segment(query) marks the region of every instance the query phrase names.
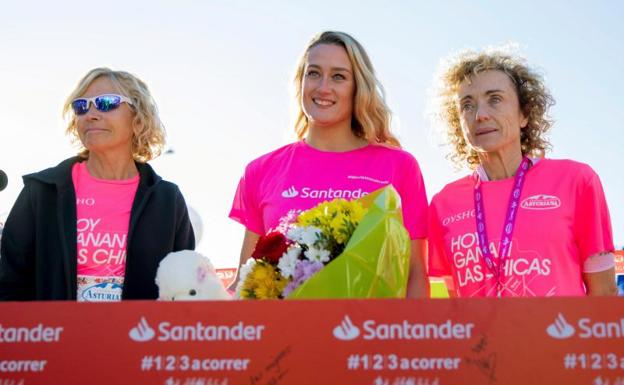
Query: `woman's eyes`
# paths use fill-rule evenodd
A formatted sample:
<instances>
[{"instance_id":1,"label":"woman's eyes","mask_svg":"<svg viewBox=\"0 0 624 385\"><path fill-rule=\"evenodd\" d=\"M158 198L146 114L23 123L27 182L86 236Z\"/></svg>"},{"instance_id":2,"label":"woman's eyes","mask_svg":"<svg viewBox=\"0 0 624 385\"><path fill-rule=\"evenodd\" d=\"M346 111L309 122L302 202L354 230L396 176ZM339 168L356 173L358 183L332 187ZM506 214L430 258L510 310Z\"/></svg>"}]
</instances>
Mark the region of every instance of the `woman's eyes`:
<instances>
[{"instance_id":1,"label":"woman's eyes","mask_svg":"<svg viewBox=\"0 0 624 385\"><path fill-rule=\"evenodd\" d=\"M321 73L319 71L315 70L310 70L306 73L306 77L312 78L316 78L321 77ZM342 74L338 73L331 75L332 80L337 81L339 81L346 80L346 76Z\"/></svg>"},{"instance_id":2,"label":"woman's eyes","mask_svg":"<svg viewBox=\"0 0 624 385\"><path fill-rule=\"evenodd\" d=\"M471 103L462 103L460 107L461 111L468 111L472 110L473 106L473 104Z\"/></svg>"},{"instance_id":3,"label":"woman's eyes","mask_svg":"<svg viewBox=\"0 0 624 385\"><path fill-rule=\"evenodd\" d=\"M464 112L468 112L474 110L475 107L473 102L471 101L469 102L465 102L460 104L460 111ZM493 95L488 99L488 103L491 104L497 104L501 102L503 98L497 95Z\"/></svg>"}]
</instances>

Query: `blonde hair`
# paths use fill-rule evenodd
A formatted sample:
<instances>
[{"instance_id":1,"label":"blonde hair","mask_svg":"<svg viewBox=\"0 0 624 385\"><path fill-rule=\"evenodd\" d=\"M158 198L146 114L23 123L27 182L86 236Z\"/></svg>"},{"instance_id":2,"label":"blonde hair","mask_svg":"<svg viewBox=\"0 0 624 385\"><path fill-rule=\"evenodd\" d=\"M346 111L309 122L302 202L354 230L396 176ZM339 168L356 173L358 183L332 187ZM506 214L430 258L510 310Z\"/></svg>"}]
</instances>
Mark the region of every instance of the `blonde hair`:
<instances>
[{"instance_id":1,"label":"blonde hair","mask_svg":"<svg viewBox=\"0 0 624 385\"><path fill-rule=\"evenodd\" d=\"M508 75L515 87L521 110L528 121L527 125L521 131L521 150L523 155L541 156L550 146L549 141L544 137L551 127L553 122L548 114L549 108L554 104L554 100L539 74L530 68L522 57L513 53L515 47L507 45L501 47L489 48L479 52L467 49L442 60L436 80L438 84L434 85L435 99L433 110L433 119L444 124L446 140L451 150L447 156L458 168L466 164L473 169L477 167L480 162L476 151L467 144L463 135L460 120L460 114L456 98L458 89L461 83L484 71L493 70L502 71Z\"/></svg>"},{"instance_id":2,"label":"blonde hair","mask_svg":"<svg viewBox=\"0 0 624 385\"><path fill-rule=\"evenodd\" d=\"M101 77L106 77L114 84L118 92L131 99L132 103L131 108L134 115L133 120L132 155L135 160L143 163L155 158L161 154L165 144L165 129L159 117L156 104L146 84L135 76L125 71L115 71L108 68L95 68L87 73L79 82L65 102L63 109L63 115L69 120L66 129L66 134L70 135L75 143L80 143L77 127L77 118L72 109L71 104L73 100L81 97L89 86L97 79ZM87 159L90 151L81 145L79 156Z\"/></svg>"},{"instance_id":3,"label":"blonde hair","mask_svg":"<svg viewBox=\"0 0 624 385\"><path fill-rule=\"evenodd\" d=\"M364 48L351 36L343 32L331 31L325 31L315 36L308 44L297 65L294 81L296 103L295 110L295 130L299 139L303 139L309 130L308 120L301 105L302 93L302 84L306 64L310 50L320 44L336 45L344 48L350 60L353 70L355 82L355 91L353 105L352 130L355 135L372 143L381 143L400 147L400 142L390 131L391 112L386 104L384 90L380 82L376 77L373 66Z\"/></svg>"}]
</instances>

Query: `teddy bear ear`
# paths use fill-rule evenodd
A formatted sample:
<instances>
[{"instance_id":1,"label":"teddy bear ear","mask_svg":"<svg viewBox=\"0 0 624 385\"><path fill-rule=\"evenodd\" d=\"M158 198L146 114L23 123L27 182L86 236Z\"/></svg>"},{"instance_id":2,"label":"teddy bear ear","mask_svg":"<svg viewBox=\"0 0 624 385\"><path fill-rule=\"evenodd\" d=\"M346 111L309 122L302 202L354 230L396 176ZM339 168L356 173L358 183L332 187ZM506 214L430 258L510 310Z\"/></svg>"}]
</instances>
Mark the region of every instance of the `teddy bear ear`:
<instances>
[{"instance_id":1,"label":"teddy bear ear","mask_svg":"<svg viewBox=\"0 0 624 385\"><path fill-rule=\"evenodd\" d=\"M208 272L205 266L198 266L197 269L197 282L200 283L204 281L205 280L208 273Z\"/></svg>"}]
</instances>

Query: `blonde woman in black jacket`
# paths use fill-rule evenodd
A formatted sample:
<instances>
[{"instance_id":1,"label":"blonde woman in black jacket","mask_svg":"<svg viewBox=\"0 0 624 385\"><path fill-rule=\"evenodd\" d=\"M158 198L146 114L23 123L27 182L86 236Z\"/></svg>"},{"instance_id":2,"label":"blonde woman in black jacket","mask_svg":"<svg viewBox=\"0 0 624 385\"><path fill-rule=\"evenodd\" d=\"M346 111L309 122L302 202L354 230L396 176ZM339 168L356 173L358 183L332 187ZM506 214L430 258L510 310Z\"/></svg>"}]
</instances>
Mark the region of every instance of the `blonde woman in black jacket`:
<instances>
[{"instance_id":1,"label":"blonde woman in black jacket","mask_svg":"<svg viewBox=\"0 0 624 385\"><path fill-rule=\"evenodd\" d=\"M176 185L161 179L146 162L158 156L164 145L164 129L159 119L156 106L145 83L127 72L98 68L89 72L80 82L65 104L64 112L69 118L67 132L83 145L78 156L64 161L55 167L24 177L24 187L6 221L0 251L0 300L50 300L115 301L123 299L155 299L159 295L154 280L158 263L168 252L194 248L195 241L185 201Z\"/></svg>"}]
</instances>

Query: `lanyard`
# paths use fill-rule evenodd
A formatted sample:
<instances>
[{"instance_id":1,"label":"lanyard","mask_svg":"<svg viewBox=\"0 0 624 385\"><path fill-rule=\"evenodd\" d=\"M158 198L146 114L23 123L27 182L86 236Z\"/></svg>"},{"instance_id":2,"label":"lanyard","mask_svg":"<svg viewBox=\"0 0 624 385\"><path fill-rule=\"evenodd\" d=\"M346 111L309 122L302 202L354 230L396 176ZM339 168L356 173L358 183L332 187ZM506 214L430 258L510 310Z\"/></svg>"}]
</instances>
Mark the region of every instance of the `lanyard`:
<instances>
[{"instance_id":1,"label":"lanyard","mask_svg":"<svg viewBox=\"0 0 624 385\"><path fill-rule=\"evenodd\" d=\"M475 215L478 237L478 243L487 266L494 276L496 280L497 288L497 295L501 297L502 283L503 267L509 257L509 250L511 243L517 211L519 204L522 189L526 173L529 167L529 160L525 155L515 175L513 187L509 197L509 201L500 243L498 253L499 259L498 266L495 265L493 256L489 246L489 242L486 229L483 197L480 178L476 177L474 192Z\"/></svg>"}]
</instances>

